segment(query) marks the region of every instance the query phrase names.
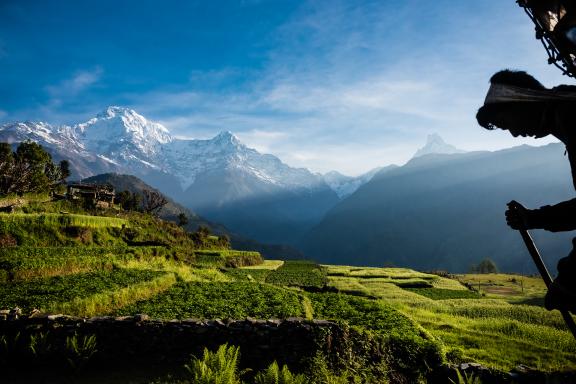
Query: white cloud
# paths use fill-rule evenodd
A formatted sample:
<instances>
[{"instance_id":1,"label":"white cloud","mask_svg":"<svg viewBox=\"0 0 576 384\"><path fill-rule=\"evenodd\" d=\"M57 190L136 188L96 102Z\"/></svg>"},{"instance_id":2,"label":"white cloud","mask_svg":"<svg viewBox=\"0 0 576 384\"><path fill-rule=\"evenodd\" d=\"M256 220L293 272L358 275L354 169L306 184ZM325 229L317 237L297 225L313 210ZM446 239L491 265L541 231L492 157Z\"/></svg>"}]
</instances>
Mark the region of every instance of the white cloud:
<instances>
[{"instance_id":1,"label":"white cloud","mask_svg":"<svg viewBox=\"0 0 576 384\"><path fill-rule=\"evenodd\" d=\"M50 96L52 104L59 104L64 100L77 95L98 83L101 78L103 71L101 67L97 67L90 70L84 70L75 72L70 78L66 79L55 85L50 85L44 88Z\"/></svg>"}]
</instances>

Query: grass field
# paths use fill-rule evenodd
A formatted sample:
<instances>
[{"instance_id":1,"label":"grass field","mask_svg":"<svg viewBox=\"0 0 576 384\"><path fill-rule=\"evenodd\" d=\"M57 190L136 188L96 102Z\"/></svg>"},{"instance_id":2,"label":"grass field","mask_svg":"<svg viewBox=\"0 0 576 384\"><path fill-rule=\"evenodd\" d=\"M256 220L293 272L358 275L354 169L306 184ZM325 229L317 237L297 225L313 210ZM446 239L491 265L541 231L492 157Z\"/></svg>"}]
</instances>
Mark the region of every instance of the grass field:
<instances>
[{"instance_id":1,"label":"grass field","mask_svg":"<svg viewBox=\"0 0 576 384\"><path fill-rule=\"evenodd\" d=\"M396 277L393 269L384 268L379 272L373 268L364 269L338 266L327 266L330 286L352 294L376 298L390 305L419 324L445 345L449 358L455 362L464 361L475 361L503 370L509 370L522 363L546 371L576 369L576 343L566 328L559 312L549 312L540 306L521 304L525 302L533 302L545 294L544 284L536 278L510 275L459 275L452 279L399 269ZM433 288L401 288L398 283L409 279L417 279L430 282ZM481 296L463 286L461 282L480 287Z\"/></svg>"}]
</instances>

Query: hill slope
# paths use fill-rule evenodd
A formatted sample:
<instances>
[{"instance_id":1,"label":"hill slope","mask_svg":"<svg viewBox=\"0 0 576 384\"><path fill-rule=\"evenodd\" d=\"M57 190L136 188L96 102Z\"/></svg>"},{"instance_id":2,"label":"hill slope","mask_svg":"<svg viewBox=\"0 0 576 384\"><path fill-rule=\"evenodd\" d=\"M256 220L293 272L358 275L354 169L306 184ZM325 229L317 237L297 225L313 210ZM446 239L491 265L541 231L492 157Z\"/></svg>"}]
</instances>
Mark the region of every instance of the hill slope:
<instances>
[{"instance_id":1,"label":"hill slope","mask_svg":"<svg viewBox=\"0 0 576 384\"><path fill-rule=\"evenodd\" d=\"M178 222L178 215L184 213L189 221L185 228L190 231L196 231L200 226L204 226L208 228L214 233L218 235L226 235L230 238L233 248L241 250L255 250L260 252L267 257L283 258L292 259L302 257L301 253L297 250L289 246L272 244L263 244L248 237L233 232L223 225L206 219L198 215L194 212L171 199L167 196L168 204L163 207L159 213L159 215L162 219L174 222ZM142 195L144 190L157 190L135 176L110 173L97 175L82 180L88 183L112 184L117 192L127 190L133 193L137 193Z\"/></svg>"}]
</instances>

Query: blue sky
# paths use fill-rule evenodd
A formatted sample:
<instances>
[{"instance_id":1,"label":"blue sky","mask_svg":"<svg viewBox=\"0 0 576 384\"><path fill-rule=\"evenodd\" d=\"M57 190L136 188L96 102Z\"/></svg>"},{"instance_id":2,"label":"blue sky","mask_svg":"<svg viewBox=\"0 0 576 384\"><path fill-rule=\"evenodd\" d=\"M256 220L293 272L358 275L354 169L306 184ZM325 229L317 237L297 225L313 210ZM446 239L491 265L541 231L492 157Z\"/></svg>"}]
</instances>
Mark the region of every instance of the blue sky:
<instances>
[{"instance_id":1,"label":"blue sky","mask_svg":"<svg viewBox=\"0 0 576 384\"><path fill-rule=\"evenodd\" d=\"M125 1L1 0L0 5L0 123L22 120L41 120L56 124L70 124L85 121L110 105L129 106L149 119L162 123L177 137L208 138L225 129L234 132L244 143L263 152L275 154L290 165L323 172L335 169L347 174L359 174L377 166L406 162L425 141L427 134L438 133L448 142L466 150L497 149L525 143L542 144L548 141L517 140L502 132L487 132L475 124L475 111L482 104L490 75L501 68L523 69L533 74L547 86L574 82L546 63L545 51L534 37L532 24L514 0L452 1L445 0L313 1L264 0L194 1Z\"/></svg>"}]
</instances>

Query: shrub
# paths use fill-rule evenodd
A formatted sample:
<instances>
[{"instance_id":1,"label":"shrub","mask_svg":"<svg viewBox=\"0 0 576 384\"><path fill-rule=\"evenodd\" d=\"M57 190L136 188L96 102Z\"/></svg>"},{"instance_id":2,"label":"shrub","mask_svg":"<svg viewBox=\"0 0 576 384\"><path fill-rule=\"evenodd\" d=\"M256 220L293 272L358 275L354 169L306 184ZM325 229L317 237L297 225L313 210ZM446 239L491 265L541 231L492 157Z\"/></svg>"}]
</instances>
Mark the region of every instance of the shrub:
<instances>
[{"instance_id":1,"label":"shrub","mask_svg":"<svg viewBox=\"0 0 576 384\"><path fill-rule=\"evenodd\" d=\"M293 375L285 364L281 370L275 360L268 368L263 371L258 373L255 377L254 382L256 384L304 384L307 382L305 377L302 375Z\"/></svg>"},{"instance_id":2,"label":"shrub","mask_svg":"<svg viewBox=\"0 0 576 384\"><path fill-rule=\"evenodd\" d=\"M212 352L205 348L203 358L192 357L191 363L184 366L191 377L191 382L197 384L241 384L240 376L241 372L238 371L239 360L240 352L239 347L229 346L226 344L220 346L216 352Z\"/></svg>"},{"instance_id":3,"label":"shrub","mask_svg":"<svg viewBox=\"0 0 576 384\"><path fill-rule=\"evenodd\" d=\"M17 246L17 242L15 238L9 234L0 234L0 248L3 247L12 247Z\"/></svg>"},{"instance_id":4,"label":"shrub","mask_svg":"<svg viewBox=\"0 0 576 384\"><path fill-rule=\"evenodd\" d=\"M66 348L68 356L68 361L71 367L75 370L80 370L97 351L97 343L95 335L85 336L79 336L76 332L73 337L66 337Z\"/></svg>"}]
</instances>

